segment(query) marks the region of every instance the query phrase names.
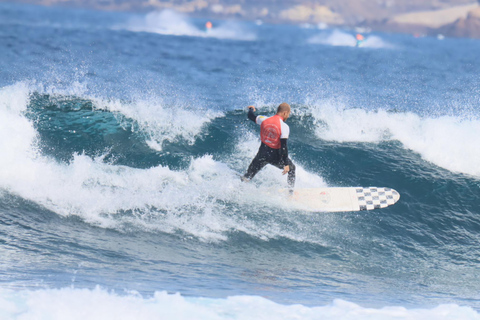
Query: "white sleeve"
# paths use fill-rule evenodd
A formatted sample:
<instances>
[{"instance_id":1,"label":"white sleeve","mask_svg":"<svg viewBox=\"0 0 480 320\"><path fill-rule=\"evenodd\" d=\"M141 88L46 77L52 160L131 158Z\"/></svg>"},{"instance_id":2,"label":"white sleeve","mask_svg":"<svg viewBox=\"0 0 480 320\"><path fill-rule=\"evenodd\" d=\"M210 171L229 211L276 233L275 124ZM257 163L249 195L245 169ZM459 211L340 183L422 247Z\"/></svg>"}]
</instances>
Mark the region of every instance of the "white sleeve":
<instances>
[{"instance_id":1,"label":"white sleeve","mask_svg":"<svg viewBox=\"0 0 480 320\"><path fill-rule=\"evenodd\" d=\"M287 124L282 121L281 122L281 139L288 139L289 137L289 131L290 133L289 126Z\"/></svg>"},{"instance_id":2,"label":"white sleeve","mask_svg":"<svg viewBox=\"0 0 480 320\"><path fill-rule=\"evenodd\" d=\"M256 122L258 125L262 125L260 124L266 119L268 118L265 116L260 116L262 115L258 116L257 115Z\"/></svg>"}]
</instances>

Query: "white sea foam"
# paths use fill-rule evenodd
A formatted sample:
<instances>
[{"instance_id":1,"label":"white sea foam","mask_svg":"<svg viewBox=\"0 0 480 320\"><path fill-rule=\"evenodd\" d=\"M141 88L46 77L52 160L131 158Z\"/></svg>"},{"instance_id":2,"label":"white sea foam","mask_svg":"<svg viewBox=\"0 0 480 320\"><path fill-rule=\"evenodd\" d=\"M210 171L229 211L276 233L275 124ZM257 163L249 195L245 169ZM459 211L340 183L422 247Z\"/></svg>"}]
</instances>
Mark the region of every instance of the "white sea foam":
<instances>
[{"instance_id":1,"label":"white sea foam","mask_svg":"<svg viewBox=\"0 0 480 320\"><path fill-rule=\"evenodd\" d=\"M0 181L14 181L24 176L30 174L28 166L25 166L23 160L27 158L34 159L36 155L36 151L34 144L37 134L32 125L25 117L21 115L26 109L29 98L29 89L27 85L23 83L18 84L0 89L0 151L1 155L0 160Z\"/></svg>"},{"instance_id":2,"label":"white sea foam","mask_svg":"<svg viewBox=\"0 0 480 320\"><path fill-rule=\"evenodd\" d=\"M120 114L130 120L134 120L139 129L146 133L148 138L147 143L152 149L161 151L163 143L166 141L174 142L180 139L184 140L188 143L193 144L196 138L202 130L205 124L209 122L213 119L222 115L222 113L213 111L210 109L203 109L195 106L183 105L177 105L173 107L167 107L160 98L152 99L147 100L137 99L133 102L125 103L118 100L111 100L107 101L100 99L92 99L95 103L96 108Z\"/></svg>"},{"instance_id":3,"label":"white sea foam","mask_svg":"<svg viewBox=\"0 0 480 320\"><path fill-rule=\"evenodd\" d=\"M133 18L124 26L117 26L118 29L125 29L136 32L145 32L179 36L209 37L221 39L227 39L251 41L256 39L256 35L251 31L246 29L239 24L231 21L223 22L218 24L214 24L212 28L207 30L198 27L189 20L188 16L169 9L149 13L142 17Z\"/></svg>"},{"instance_id":4,"label":"white sea foam","mask_svg":"<svg viewBox=\"0 0 480 320\"><path fill-rule=\"evenodd\" d=\"M334 46L346 46L355 47L357 43L355 36L349 33L344 32L339 30L334 30L330 32L323 32L308 39L308 42L312 44L320 44ZM361 47L370 48L393 48L393 45L383 40L381 37L372 35L367 35L361 46Z\"/></svg>"},{"instance_id":5,"label":"white sea foam","mask_svg":"<svg viewBox=\"0 0 480 320\"><path fill-rule=\"evenodd\" d=\"M471 308L454 304L444 304L433 308L409 309L399 306L389 306L381 308L367 308L351 302L337 299L326 305L311 307L298 304L292 305L283 305L259 296L234 296L223 298L185 297L179 294L170 294L164 291L159 291L150 297L144 297L136 292L129 292L121 295L98 287L92 290L68 288L60 289L14 291L7 289L0 289L0 318L5 320L56 319L124 320L133 319L163 319L167 320L196 319L220 320L225 319L266 319L271 320L282 319L367 320L425 320L476 320L480 319L480 314Z\"/></svg>"},{"instance_id":6,"label":"white sea foam","mask_svg":"<svg viewBox=\"0 0 480 320\"><path fill-rule=\"evenodd\" d=\"M423 159L450 171L480 176L480 169L477 162L480 157L480 149L475 147L480 145L480 119L469 119L450 116L423 117L410 112L394 113L383 110L369 111L361 109L348 109L343 106L329 102L313 104L308 111L316 121L316 135L321 139L344 142L370 142L375 143L388 140L398 140L407 148L421 155Z\"/></svg>"}]
</instances>

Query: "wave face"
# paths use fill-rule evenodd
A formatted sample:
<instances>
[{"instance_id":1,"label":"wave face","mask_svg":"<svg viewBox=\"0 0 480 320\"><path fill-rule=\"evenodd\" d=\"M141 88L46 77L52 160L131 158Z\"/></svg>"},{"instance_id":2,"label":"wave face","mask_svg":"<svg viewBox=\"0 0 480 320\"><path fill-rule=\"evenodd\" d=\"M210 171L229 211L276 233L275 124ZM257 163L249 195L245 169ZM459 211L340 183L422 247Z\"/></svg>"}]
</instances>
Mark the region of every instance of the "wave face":
<instances>
[{"instance_id":1,"label":"wave face","mask_svg":"<svg viewBox=\"0 0 480 320\"><path fill-rule=\"evenodd\" d=\"M207 37L184 33L131 30L124 27L140 17L132 15L1 4L0 9L0 162L0 256L0 316L15 319L16 310L32 315L54 312L31 305L65 296L65 305L74 300L84 306L97 299L113 306L97 312L112 312L127 302L151 314L171 303L190 310L221 318L244 305L259 306L271 313L281 307L292 317L308 314L311 319L337 311L367 319L372 312L380 317L433 318L442 312L456 314L461 319L476 319L477 309L480 188L479 152L478 71L475 40L423 39L380 34L374 35L392 46L356 48L309 41L321 31L290 26L249 25L255 39ZM271 115L282 100L291 103L289 153L297 168L297 187L354 186L387 186L399 191L402 199L392 207L367 213L307 213L271 191L287 185L278 168L266 167L247 185L239 180L259 148L259 128L246 118L246 106L255 104L259 114ZM182 21L191 26L203 25L203 21L181 16ZM155 24L170 23L162 14L155 14ZM153 23L147 14L142 23ZM261 317L253 313L244 317Z\"/></svg>"}]
</instances>

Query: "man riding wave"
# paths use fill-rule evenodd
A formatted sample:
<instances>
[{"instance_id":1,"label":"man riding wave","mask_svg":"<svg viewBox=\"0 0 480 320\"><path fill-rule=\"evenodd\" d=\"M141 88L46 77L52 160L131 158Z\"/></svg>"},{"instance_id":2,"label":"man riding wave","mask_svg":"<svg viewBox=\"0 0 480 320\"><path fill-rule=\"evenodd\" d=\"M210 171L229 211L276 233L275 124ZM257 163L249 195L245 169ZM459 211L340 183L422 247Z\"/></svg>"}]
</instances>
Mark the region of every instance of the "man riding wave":
<instances>
[{"instance_id":1,"label":"man riding wave","mask_svg":"<svg viewBox=\"0 0 480 320\"><path fill-rule=\"evenodd\" d=\"M268 118L264 116L255 116L256 107L252 106L248 106L248 118L260 126L260 130L261 144L257 154L250 164L246 173L242 178L242 181L250 181L267 163L283 170L282 174L289 174L287 179L289 188L293 189L295 182L295 166L288 156L288 150L287 143L290 131L289 127L285 122L289 117L291 110L290 105L286 103L281 103L277 109L277 113L273 116Z\"/></svg>"}]
</instances>

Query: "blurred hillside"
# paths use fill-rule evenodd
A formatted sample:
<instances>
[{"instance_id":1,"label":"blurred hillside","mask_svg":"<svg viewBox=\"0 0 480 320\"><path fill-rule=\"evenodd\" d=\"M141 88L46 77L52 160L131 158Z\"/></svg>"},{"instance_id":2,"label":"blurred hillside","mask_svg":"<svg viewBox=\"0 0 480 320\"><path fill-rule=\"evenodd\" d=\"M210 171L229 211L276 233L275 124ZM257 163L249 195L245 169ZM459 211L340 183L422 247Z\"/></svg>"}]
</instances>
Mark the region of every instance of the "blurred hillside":
<instances>
[{"instance_id":1,"label":"blurred hillside","mask_svg":"<svg viewBox=\"0 0 480 320\"><path fill-rule=\"evenodd\" d=\"M271 23L305 23L323 26L362 27L380 31L405 32L421 34L437 34L441 33L447 36L472 37L480 38L480 8L477 1L467 0L20 0L20 2L44 5L78 7L105 10L136 11L144 12L156 10L171 9L188 14L192 16L214 19L230 19L259 20Z\"/></svg>"}]
</instances>

